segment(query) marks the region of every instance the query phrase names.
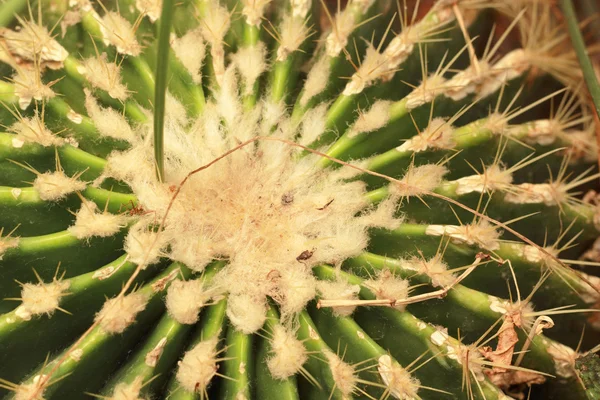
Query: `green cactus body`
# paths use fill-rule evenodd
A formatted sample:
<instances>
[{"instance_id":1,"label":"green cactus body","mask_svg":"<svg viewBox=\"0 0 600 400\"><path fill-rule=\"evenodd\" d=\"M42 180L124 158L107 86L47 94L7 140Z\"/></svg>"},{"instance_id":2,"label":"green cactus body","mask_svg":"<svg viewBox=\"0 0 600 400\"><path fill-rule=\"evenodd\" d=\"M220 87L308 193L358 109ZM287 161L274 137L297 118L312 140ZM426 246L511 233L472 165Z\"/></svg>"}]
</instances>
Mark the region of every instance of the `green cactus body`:
<instances>
[{"instance_id":1,"label":"green cactus body","mask_svg":"<svg viewBox=\"0 0 600 400\"><path fill-rule=\"evenodd\" d=\"M0 5L1 57L0 210L0 352L0 398L17 400L102 399L120 400L163 399L401 399L597 399L595 351L599 338L600 279L569 267L582 257L595 266L597 249L587 250L600 229L596 197L583 194L597 177L597 152L591 115L575 83L581 76L563 28L549 5L530 1L438 0L428 9L402 8L384 0L351 0L330 8L318 0L183 0L43 1L7 0ZM509 22L504 36L488 26L493 16ZM506 51L506 35L517 32L522 40Z\"/></svg>"}]
</instances>

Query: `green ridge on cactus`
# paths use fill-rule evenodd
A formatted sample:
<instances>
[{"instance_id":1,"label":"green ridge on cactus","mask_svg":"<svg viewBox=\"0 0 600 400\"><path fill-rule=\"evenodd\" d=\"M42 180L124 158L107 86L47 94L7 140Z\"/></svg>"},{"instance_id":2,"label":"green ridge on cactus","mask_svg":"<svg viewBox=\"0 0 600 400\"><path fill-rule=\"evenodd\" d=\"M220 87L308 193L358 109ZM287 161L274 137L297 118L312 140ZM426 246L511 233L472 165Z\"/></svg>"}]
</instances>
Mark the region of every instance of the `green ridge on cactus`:
<instances>
[{"instance_id":1,"label":"green ridge on cactus","mask_svg":"<svg viewBox=\"0 0 600 400\"><path fill-rule=\"evenodd\" d=\"M580 84L582 75L563 20L550 3L524 0L437 0L427 7L417 1L355 0L333 2L317 0L6 0L0 4L0 295L0 398L5 400L152 399L292 400L599 399L597 353L600 339L600 279L594 269L599 264L600 196L592 190L599 176L593 113Z\"/></svg>"}]
</instances>

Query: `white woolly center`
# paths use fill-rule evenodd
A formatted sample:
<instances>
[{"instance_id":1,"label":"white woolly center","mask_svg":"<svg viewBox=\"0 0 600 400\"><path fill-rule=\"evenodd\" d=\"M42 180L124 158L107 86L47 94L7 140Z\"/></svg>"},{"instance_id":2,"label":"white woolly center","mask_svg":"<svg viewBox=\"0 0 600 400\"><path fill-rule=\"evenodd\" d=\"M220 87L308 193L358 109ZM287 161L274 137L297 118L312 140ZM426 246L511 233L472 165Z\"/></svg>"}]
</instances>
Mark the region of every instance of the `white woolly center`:
<instances>
[{"instance_id":1,"label":"white woolly center","mask_svg":"<svg viewBox=\"0 0 600 400\"><path fill-rule=\"evenodd\" d=\"M217 346L218 340L214 338L212 339L203 341L199 343L191 350L187 352L179 363L179 368L176 375L177 380L186 391L204 393L205 389L217 371Z\"/></svg>"},{"instance_id":2,"label":"white woolly center","mask_svg":"<svg viewBox=\"0 0 600 400\"><path fill-rule=\"evenodd\" d=\"M182 262L200 272L212 259L227 259L227 264L215 277L214 285L229 296L227 313L235 327L249 334L259 329L264 321L266 298L271 297L279 304L283 321L302 310L316 294L316 280L312 275L312 266L324 263L337 263L361 253L368 243L368 229L373 226L396 227L395 203L383 201L379 208L371 207L365 198L365 186L361 181L347 182L349 168L321 170L315 166L320 158L316 156L297 157L302 150L287 143L270 140L262 140L234 151L223 159L191 176L181 188L164 221L163 229L158 235L148 227L162 220L179 185L189 172L209 163L246 140L256 136L273 136L289 141L297 137L300 128L291 122L281 104L258 104L252 111L242 112L235 68L230 66L223 77L223 83L213 102L208 103L201 119L192 122L175 120L169 113L165 127L165 179L163 184L156 181L151 126L140 126L136 134L140 139L127 151L110 155L105 174L124 181L131 187L146 213L130 231L124 244L132 262L148 265L165 256Z\"/></svg>"},{"instance_id":3,"label":"white woolly center","mask_svg":"<svg viewBox=\"0 0 600 400\"><path fill-rule=\"evenodd\" d=\"M108 333L116 334L121 333L128 327L135 322L136 315L145 308L148 300L144 294L136 292L125 296L119 296L108 300L104 303L103 307L96 316L95 320L99 322L101 328Z\"/></svg>"},{"instance_id":4,"label":"white woolly center","mask_svg":"<svg viewBox=\"0 0 600 400\"><path fill-rule=\"evenodd\" d=\"M285 379L297 373L308 358L306 350L301 342L297 339L293 333L287 330L282 325L276 325L273 330L273 335L271 339L271 347L272 355L267 361L268 368L272 376L277 379Z\"/></svg>"}]
</instances>

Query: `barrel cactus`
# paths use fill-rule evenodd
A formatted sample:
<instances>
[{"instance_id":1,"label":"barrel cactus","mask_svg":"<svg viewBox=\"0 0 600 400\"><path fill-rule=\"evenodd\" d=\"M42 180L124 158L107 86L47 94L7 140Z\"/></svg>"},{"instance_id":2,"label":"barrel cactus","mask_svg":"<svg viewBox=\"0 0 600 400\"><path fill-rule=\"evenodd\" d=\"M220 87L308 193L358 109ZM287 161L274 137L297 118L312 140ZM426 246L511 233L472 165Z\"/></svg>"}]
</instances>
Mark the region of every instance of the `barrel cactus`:
<instances>
[{"instance_id":1,"label":"barrel cactus","mask_svg":"<svg viewBox=\"0 0 600 400\"><path fill-rule=\"evenodd\" d=\"M593 382L599 339L600 280L592 274L598 257L599 198L591 189L598 178L593 112L582 91L580 70L560 13L551 2L516 0L439 0L431 4L370 0L330 3L314 0L47 0L43 1L7 0L0 7L2 68L0 158L0 395L7 399L284 399L582 399L597 395Z\"/></svg>"}]
</instances>

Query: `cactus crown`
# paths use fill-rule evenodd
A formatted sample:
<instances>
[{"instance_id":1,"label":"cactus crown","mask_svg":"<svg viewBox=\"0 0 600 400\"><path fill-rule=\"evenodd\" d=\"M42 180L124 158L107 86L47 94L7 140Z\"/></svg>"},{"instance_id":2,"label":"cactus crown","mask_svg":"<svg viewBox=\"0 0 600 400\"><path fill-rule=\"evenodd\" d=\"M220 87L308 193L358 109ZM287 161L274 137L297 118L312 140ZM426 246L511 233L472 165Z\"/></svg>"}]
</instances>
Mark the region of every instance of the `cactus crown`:
<instances>
[{"instance_id":1,"label":"cactus crown","mask_svg":"<svg viewBox=\"0 0 600 400\"><path fill-rule=\"evenodd\" d=\"M4 133L0 133L0 289L8 301L0 304L0 395L17 400L84 398L89 395L110 399L427 399L586 398L594 393L579 376L582 360L592 359L598 337L599 278L569 267L580 257L592 266L599 260L595 249L583 251L597 237L600 223L595 192L581 195L598 176L592 112L581 94L581 73L555 6L537 1L439 0L429 7L378 0L351 0L334 8L314 0L190 0L40 1L10 0L0 5L2 79L0 87Z\"/></svg>"}]
</instances>

